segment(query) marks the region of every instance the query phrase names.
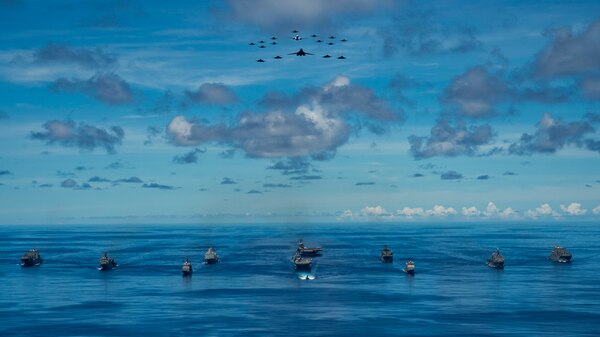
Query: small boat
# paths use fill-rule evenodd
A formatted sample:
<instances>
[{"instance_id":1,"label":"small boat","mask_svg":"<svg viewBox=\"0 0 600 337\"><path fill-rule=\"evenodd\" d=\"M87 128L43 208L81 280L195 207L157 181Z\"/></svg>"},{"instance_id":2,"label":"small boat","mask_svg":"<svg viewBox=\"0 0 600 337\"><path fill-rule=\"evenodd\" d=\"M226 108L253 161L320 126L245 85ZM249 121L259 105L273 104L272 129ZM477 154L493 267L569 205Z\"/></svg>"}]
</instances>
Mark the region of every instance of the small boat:
<instances>
[{"instance_id":1,"label":"small boat","mask_svg":"<svg viewBox=\"0 0 600 337\"><path fill-rule=\"evenodd\" d=\"M312 257L321 256L322 248L318 247L314 247L310 248L304 246L303 240L300 240L298 244L297 253L302 257Z\"/></svg>"},{"instance_id":2,"label":"small boat","mask_svg":"<svg viewBox=\"0 0 600 337\"><path fill-rule=\"evenodd\" d=\"M205 264L214 264L218 262L219 262L219 258L216 252L212 246L210 247L209 247L204 256Z\"/></svg>"},{"instance_id":3,"label":"small boat","mask_svg":"<svg viewBox=\"0 0 600 337\"><path fill-rule=\"evenodd\" d=\"M114 269L118 265L115 260L107 255L107 252L104 252L104 255L99 259L100 269L100 270L105 271Z\"/></svg>"},{"instance_id":4,"label":"small boat","mask_svg":"<svg viewBox=\"0 0 600 337\"><path fill-rule=\"evenodd\" d=\"M381 249L380 257L381 261L385 263L389 263L393 262L393 253L391 249L390 250L386 244L382 250Z\"/></svg>"},{"instance_id":5,"label":"small boat","mask_svg":"<svg viewBox=\"0 0 600 337\"><path fill-rule=\"evenodd\" d=\"M413 275L415 274L415 264L409 257L405 265L404 272L408 274Z\"/></svg>"},{"instance_id":6,"label":"small boat","mask_svg":"<svg viewBox=\"0 0 600 337\"><path fill-rule=\"evenodd\" d=\"M293 264L294 263L296 271L297 270L311 271L311 267L312 259L310 258L306 258L302 257L299 253L296 253L292 259Z\"/></svg>"},{"instance_id":7,"label":"small boat","mask_svg":"<svg viewBox=\"0 0 600 337\"><path fill-rule=\"evenodd\" d=\"M559 246L555 246L552 251L549 257L552 261L562 263L570 263L571 261L572 255L566 248Z\"/></svg>"},{"instance_id":8,"label":"small boat","mask_svg":"<svg viewBox=\"0 0 600 337\"><path fill-rule=\"evenodd\" d=\"M186 258L185 262L183 264L182 268L182 272L183 276L191 276L193 272L193 268L191 263L189 260L189 258Z\"/></svg>"},{"instance_id":9,"label":"small boat","mask_svg":"<svg viewBox=\"0 0 600 337\"><path fill-rule=\"evenodd\" d=\"M499 250L500 249L496 249L488 259L487 261L487 265L491 268L498 269L503 269L504 267L504 258L501 254Z\"/></svg>"},{"instance_id":10,"label":"small boat","mask_svg":"<svg viewBox=\"0 0 600 337\"><path fill-rule=\"evenodd\" d=\"M21 258L21 266L26 267L36 266L40 265L43 261L43 260L37 249L31 249L27 251L26 251L22 257Z\"/></svg>"}]
</instances>

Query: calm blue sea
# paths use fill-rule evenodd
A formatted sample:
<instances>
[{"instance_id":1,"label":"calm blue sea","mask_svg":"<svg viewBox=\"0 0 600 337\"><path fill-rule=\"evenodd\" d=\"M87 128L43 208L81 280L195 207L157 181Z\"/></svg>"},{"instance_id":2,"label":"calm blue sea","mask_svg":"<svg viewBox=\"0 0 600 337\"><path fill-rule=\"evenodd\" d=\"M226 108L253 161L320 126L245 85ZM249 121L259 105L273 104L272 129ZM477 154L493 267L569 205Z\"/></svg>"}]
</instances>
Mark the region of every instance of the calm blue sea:
<instances>
[{"instance_id":1,"label":"calm blue sea","mask_svg":"<svg viewBox=\"0 0 600 337\"><path fill-rule=\"evenodd\" d=\"M393 224L329 224L325 225L79 226L0 226L0 336L350 336L600 336L600 226L596 224L559 225L500 225L478 224L453 225ZM300 280L289 262L300 237L308 246L321 245L325 251L313 267L314 280ZM547 258L553 245L559 243L568 247L574 255L572 264L552 264ZM40 267L20 268L18 261L24 250L38 247L46 261ZM483 263L495 248L500 248L506 259L506 270L492 270ZM117 269L107 272L97 271L97 260L105 249L121 264ZM203 252L212 244L221 257L223 263L208 266L201 263ZM394 264L380 264L377 254L385 243L393 249L396 259ZM191 278L181 277L181 264L187 255L194 264L195 272ZM402 273L405 258L411 256L415 262L417 273L414 277Z\"/></svg>"}]
</instances>

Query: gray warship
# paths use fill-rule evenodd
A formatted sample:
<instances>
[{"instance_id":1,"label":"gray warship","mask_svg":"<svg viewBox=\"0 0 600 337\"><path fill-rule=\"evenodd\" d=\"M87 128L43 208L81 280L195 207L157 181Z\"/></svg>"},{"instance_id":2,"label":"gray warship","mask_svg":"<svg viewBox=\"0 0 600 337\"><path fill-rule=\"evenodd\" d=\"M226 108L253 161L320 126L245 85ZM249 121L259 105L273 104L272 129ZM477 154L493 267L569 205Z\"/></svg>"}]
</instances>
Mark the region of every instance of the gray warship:
<instances>
[{"instance_id":1,"label":"gray warship","mask_svg":"<svg viewBox=\"0 0 600 337\"><path fill-rule=\"evenodd\" d=\"M311 269L312 258L306 258L301 256L301 254L297 253L296 253L292 259L293 264L294 263L296 271L297 270L310 271Z\"/></svg>"},{"instance_id":2,"label":"gray warship","mask_svg":"<svg viewBox=\"0 0 600 337\"><path fill-rule=\"evenodd\" d=\"M415 265L413 261L412 261L410 257L409 257L405 265L404 272L408 274L413 275L415 274Z\"/></svg>"},{"instance_id":3,"label":"gray warship","mask_svg":"<svg viewBox=\"0 0 600 337\"><path fill-rule=\"evenodd\" d=\"M391 249L390 250L386 244L382 250L381 249L380 257L381 261L385 263L389 263L393 262L393 253Z\"/></svg>"},{"instance_id":4,"label":"gray warship","mask_svg":"<svg viewBox=\"0 0 600 337\"><path fill-rule=\"evenodd\" d=\"M105 271L114 269L118 265L115 260L107 255L107 252L104 252L104 254L99 260L100 270Z\"/></svg>"},{"instance_id":5,"label":"gray warship","mask_svg":"<svg viewBox=\"0 0 600 337\"><path fill-rule=\"evenodd\" d=\"M21 258L21 266L26 267L36 266L40 265L43 261L43 260L37 249L31 249L27 251L26 251L22 257Z\"/></svg>"},{"instance_id":6,"label":"gray warship","mask_svg":"<svg viewBox=\"0 0 600 337\"><path fill-rule=\"evenodd\" d=\"M212 246L208 248L208 249L204 255L205 264L214 264L218 262L219 262L219 258L216 252Z\"/></svg>"},{"instance_id":7,"label":"gray warship","mask_svg":"<svg viewBox=\"0 0 600 337\"><path fill-rule=\"evenodd\" d=\"M182 268L182 272L183 276L191 276L193 272L193 268L191 263L189 260L189 258L186 258L183 264Z\"/></svg>"},{"instance_id":8,"label":"gray warship","mask_svg":"<svg viewBox=\"0 0 600 337\"><path fill-rule=\"evenodd\" d=\"M492 253L492 254L487 260L487 264L490 268L499 269L503 269L504 267L504 258L501 254L498 248L496 251Z\"/></svg>"},{"instance_id":9,"label":"gray warship","mask_svg":"<svg viewBox=\"0 0 600 337\"><path fill-rule=\"evenodd\" d=\"M555 246L552 251L549 257L551 261L562 263L570 263L571 261L572 255L566 248L559 246Z\"/></svg>"},{"instance_id":10,"label":"gray warship","mask_svg":"<svg viewBox=\"0 0 600 337\"><path fill-rule=\"evenodd\" d=\"M322 248L318 247L314 247L310 248L304 246L303 240L300 240L298 243L297 253L302 257L312 257L321 256Z\"/></svg>"}]
</instances>

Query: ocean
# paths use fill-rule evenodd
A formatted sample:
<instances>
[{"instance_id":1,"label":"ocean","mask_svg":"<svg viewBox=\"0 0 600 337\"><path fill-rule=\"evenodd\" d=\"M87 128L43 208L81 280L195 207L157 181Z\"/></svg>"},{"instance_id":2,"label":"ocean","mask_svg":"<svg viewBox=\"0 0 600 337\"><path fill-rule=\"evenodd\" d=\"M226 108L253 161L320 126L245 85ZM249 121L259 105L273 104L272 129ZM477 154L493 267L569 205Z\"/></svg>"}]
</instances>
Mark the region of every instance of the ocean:
<instances>
[{"instance_id":1,"label":"ocean","mask_svg":"<svg viewBox=\"0 0 600 337\"><path fill-rule=\"evenodd\" d=\"M341 224L218 225L0 226L0 336L338 336L600 336L600 226L596 224ZM290 261L300 237L309 246L323 246L323 255L315 259L311 281L300 278ZM19 266L19 257L29 248L38 248L45 260L40 267L24 268ZM565 245L573 254L572 264L555 264L547 259L554 244ZM498 247L507 260L504 271L486 267L485 260ZM119 266L111 271L98 271L98 259L105 250L118 261ZM221 258L221 264L203 265L203 253L212 244ZM393 265L379 262L379 252L386 243L395 253ZM181 266L187 256L194 265L194 275L188 279L181 276ZM411 276L401 272L407 257L415 260L416 274Z\"/></svg>"}]
</instances>

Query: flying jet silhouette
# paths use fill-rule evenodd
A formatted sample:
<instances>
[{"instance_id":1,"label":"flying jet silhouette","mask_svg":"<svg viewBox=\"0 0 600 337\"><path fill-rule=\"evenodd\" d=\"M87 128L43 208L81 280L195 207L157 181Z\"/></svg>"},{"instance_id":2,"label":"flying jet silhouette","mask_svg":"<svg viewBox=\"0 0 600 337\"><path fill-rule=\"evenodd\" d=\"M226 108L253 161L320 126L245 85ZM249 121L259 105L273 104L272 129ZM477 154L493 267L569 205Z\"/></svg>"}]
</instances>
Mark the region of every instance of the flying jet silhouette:
<instances>
[{"instance_id":1,"label":"flying jet silhouette","mask_svg":"<svg viewBox=\"0 0 600 337\"><path fill-rule=\"evenodd\" d=\"M335 36L331 36L328 38L332 39L335 39Z\"/></svg>"},{"instance_id":2,"label":"flying jet silhouette","mask_svg":"<svg viewBox=\"0 0 600 337\"><path fill-rule=\"evenodd\" d=\"M256 43L253 42L249 43L249 45L254 46L255 44Z\"/></svg>"},{"instance_id":3,"label":"flying jet silhouette","mask_svg":"<svg viewBox=\"0 0 600 337\"><path fill-rule=\"evenodd\" d=\"M295 35L292 39L298 41L302 39L299 35Z\"/></svg>"},{"instance_id":4,"label":"flying jet silhouette","mask_svg":"<svg viewBox=\"0 0 600 337\"><path fill-rule=\"evenodd\" d=\"M328 54L327 54L322 57L324 58L330 58L332 57Z\"/></svg>"},{"instance_id":5,"label":"flying jet silhouette","mask_svg":"<svg viewBox=\"0 0 600 337\"><path fill-rule=\"evenodd\" d=\"M317 40L316 42L320 43L324 41L321 40Z\"/></svg>"},{"instance_id":6,"label":"flying jet silhouette","mask_svg":"<svg viewBox=\"0 0 600 337\"><path fill-rule=\"evenodd\" d=\"M295 34L299 32L297 30L293 30L293 31L291 32Z\"/></svg>"},{"instance_id":7,"label":"flying jet silhouette","mask_svg":"<svg viewBox=\"0 0 600 337\"><path fill-rule=\"evenodd\" d=\"M342 42L347 42L347 40L345 38L340 41Z\"/></svg>"},{"instance_id":8,"label":"flying jet silhouette","mask_svg":"<svg viewBox=\"0 0 600 337\"><path fill-rule=\"evenodd\" d=\"M260 45L259 48L267 48L263 45Z\"/></svg>"},{"instance_id":9,"label":"flying jet silhouette","mask_svg":"<svg viewBox=\"0 0 600 337\"><path fill-rule=\"evenodd\" d=\"M258 42L262 44L263 44L266 42L262 40L260 41Z\"/></svg>"},{"instance_id":10,"label":"flying jet silhouette","mask_svg":"<svg viewBox=\"0 0 600 337\"><path fill-rule=\"evenodd\" d=\"M302 48L297 52L287 54L290 55L303 56L308 55L313 55L315 54L305 52Z\"/></svg>"},{"instance_id":11,"label":"flying jet silhouette","mask_svg":"<svg viewBox=\"0 0 600 337\"><path fill-rule=\"evenodd\" d=\"M342 56L340 56L336 59L346 59L346 56L345 58L342 54Z\"/></svg>"},{"instance_id":12,"label":"flying jet silhouette","mask_svg":"<svg viewBox=\"0 0 600 337\"><path fill-rule=\"evenodd\" d=\"M256 62L262 63L266 62L262 59L258 59Z\"/></svg>"},{"instance_id":13,"label":"flying jet silhouette","mask_svg":"<svg viewBox=\"0 0 600 337\"><path fill-rule=\"evenodd\" d=\"M282 57L278 55L273 58L275 59L282 59Z\"/></svg>"},{"instance_id":14,"label":"flying jet silhouette","mask_svg":"<svg viewBox=\"0 0 600 337\"><path fill-rule=\"evenodd\" d=\"M273 37L270 39L275 40L277 39L277 37Z\"/></svg>"},{"instance_id":15,"label":"flying jet silhouette","mask_svg":"<svg viewBox=\"0 0 600 337\"><path fill-rule=\"evenodd\" d=\"M329 41L328 45L333 45L336 43L330 42Z\"/></svg>"},{"instance_id":16,"label":"flying jet silhouette","mask_svg":"<svg viewBox=\"0 0 600 337\"><path fill-rule=\"evenodd\" d=\"M318 36L315 34L310 35L314 38Z\"/></svg>"},{"instance_id":17,"label":"flying jet silhouette","mask_svg":"<svg viewBox=\"0 0 600 337\"><path fill-rule=\"evenodd\" d=\"M277 45L277 42L273 42L270 44L274 45Z\"/></svg>"}]
</instances>

